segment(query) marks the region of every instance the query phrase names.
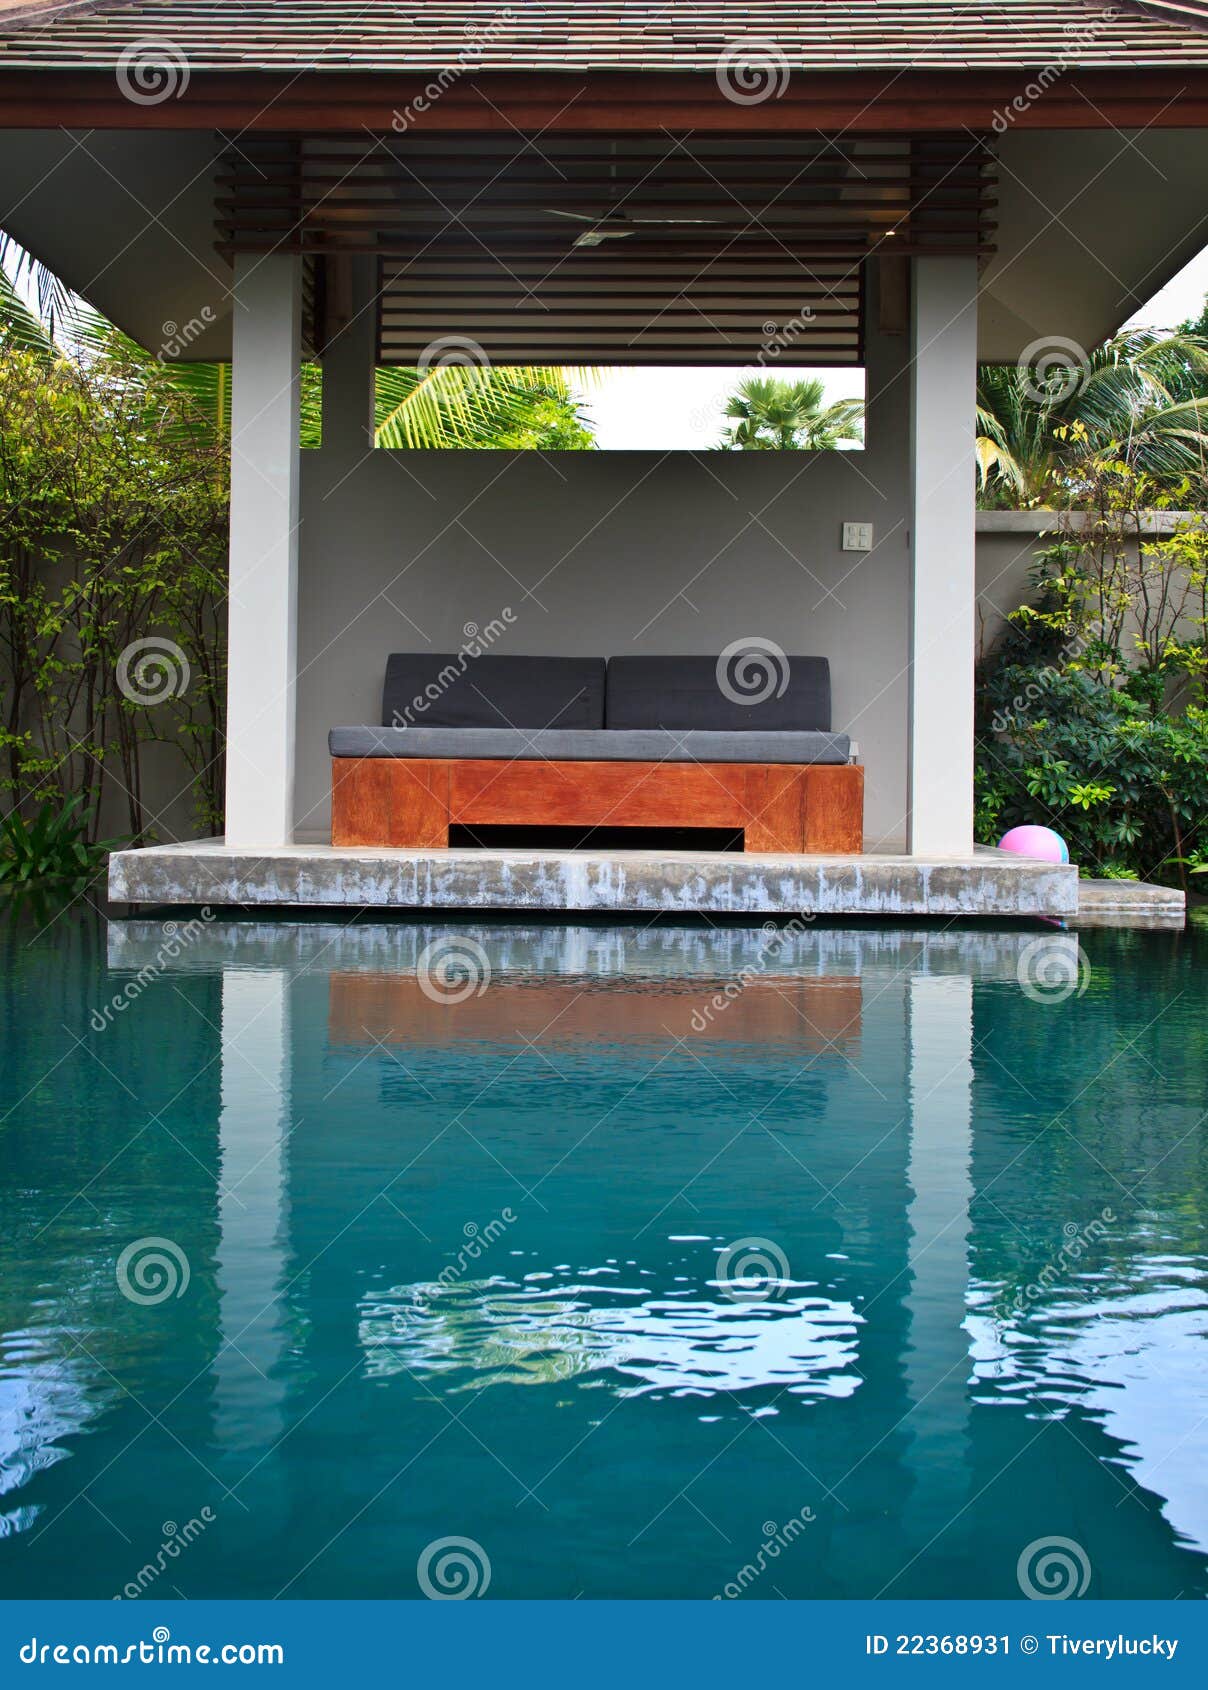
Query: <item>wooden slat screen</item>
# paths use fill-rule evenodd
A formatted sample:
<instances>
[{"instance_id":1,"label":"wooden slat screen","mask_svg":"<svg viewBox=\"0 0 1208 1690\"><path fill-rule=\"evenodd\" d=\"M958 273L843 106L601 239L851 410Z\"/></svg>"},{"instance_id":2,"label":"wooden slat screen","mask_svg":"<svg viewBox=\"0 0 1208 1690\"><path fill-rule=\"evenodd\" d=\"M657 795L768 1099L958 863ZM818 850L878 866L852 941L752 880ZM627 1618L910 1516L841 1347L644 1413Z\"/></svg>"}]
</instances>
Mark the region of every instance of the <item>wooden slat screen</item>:
<instances>
[{"instance_id":1,"label":"wooden slat screen","mask_svg":"<svg viewBox=\"0 0 1208 1690\"><path fill-rule=\"evenodd\" d=\"M320 260L365 252L379 259L381 362L412 365L440 338L464 337L497 363L748 364L771 342L778 363L858 365L863 353L863 263L876 254L984 254L992 248L993 181L987 140L965 137L628 138L459 136L421 139L405 134L370 142L298 137L243 138L225 156L218 179L217 233L224 252L298 251Z\"/></svg>"}]
</instances>

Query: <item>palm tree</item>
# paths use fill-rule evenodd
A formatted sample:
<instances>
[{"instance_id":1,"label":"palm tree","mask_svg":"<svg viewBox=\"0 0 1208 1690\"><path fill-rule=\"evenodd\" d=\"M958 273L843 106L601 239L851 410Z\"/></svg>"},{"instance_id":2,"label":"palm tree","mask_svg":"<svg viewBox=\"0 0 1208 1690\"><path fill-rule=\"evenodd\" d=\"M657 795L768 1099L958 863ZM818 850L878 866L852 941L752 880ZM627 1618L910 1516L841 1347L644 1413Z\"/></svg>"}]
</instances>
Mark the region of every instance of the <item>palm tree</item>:
<instances>
[{"instance_id":1,"label":"palm tree","mask_svg":"<svg viewBox=\"0 0 1208 1690\"><path fill-rule=\"evenodd\" d=\"M844 399L825 406L825 384L819 377L793 381L775 377L752 377L744 379L727 404L724 415L734 421L719 443L723 450L827 450L837 448L842 441L862 442L864 405L859 399Z\"/></svg>"},{"instance_id":2,"label":"palm tree","mask_svg":"<svg viewBox=\"0 0 1208 1690\"><path fill-rule=\"evenodd\" d=\"M471 363L435 365L427 369L388 367L375 371L375 444L393 448L478 448L549 436L558 446L587 447L595 444L573 397L571 381L591 382L591 372L548 367L503 367ZM0 338L29 347L35 342L45 356L65 355L79 362L120 353L126 368L162 369L188 401L188 412L204 435L230 437L231 369L225 362L162 364L74 294L0 230ZM321 369L308 363L302 369L302 446L317 447L321 438ZM37 304L36 312L22 300L17 285L24 276Z\"/></svg>"},{"instance_id":3,"label":"palm tree","mask_svg":"<svg viewBox=\"0 0 1208 1690\"><path fill-rule=\"evenodd\" d=\"M977 455L983 502L1030 506L1059 502L1078 486L1080 461L1113 450L1134 470L1168 482L1204 472L1208 462L1208 341L1195 334L1138 329L1123 332L1077 361L1064 361L1045 376L1025 366L984 366L979 377L977 405Z\"/></svg>"}]
</instances>

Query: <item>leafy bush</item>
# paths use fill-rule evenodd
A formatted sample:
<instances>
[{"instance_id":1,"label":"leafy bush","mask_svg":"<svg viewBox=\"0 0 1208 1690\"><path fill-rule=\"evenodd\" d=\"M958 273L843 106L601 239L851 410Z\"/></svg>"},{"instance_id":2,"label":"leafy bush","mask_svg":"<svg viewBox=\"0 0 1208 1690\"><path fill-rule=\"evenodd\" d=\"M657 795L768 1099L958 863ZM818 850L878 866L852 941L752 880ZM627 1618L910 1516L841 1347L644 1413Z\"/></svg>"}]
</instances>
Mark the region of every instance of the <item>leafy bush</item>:
<instances>
[{"instance_id":1,"label":"leafy bush","mask_svg":"<svg viewBox=\"0 0 1208 1690\"><path fill-rule=\"evenodd\" d=\"M14 811L0 821L0 885L6 888L78 883L98 872L109 845L88 842L89 818L83 811L83 799L78 794L63 804L52 798L45 801L31 820Z\"/></svg>"},{"instance_id":2,"label":"leafy bush","mask_svg":"<svg viewBox=\"0 0 1208 1690\"><path fill-rule=\"evenodd\" d=\"M218 830L222 815L228 462L224 446L157 361L100 320L83 313L75 322L82 350L73 360L0 284L0 792L4 806L27 812L47 793L60 805L73 793L83 798L78 817L94 829L104 798L137 844L156 826L141 793L146 750L156 742L174 747L191 776L198 830ZM150 643L179 657L179 683L157 691L122 684L125 667Z\"/></svg>"},{"instance_id":3,"label":"leafy bush","mask_svg":"<svg viewBox=\"0 0 1208 1690\"><path fill-rule=\"evenodd\" d=\"M1109 687L1084 672L1062 673L1050 667L1013 664L998 668L985 683L981 702L992 709L978 740L977 792L979 838L993 840L1009 827L1040 820L1065 836L1074 861L1104 877L1169 875L1205 841L1204 819L1208 814L1208 710L1193 705L1181 717L1154 713L1127 690ZM1029 700L1026 711L1016 709L1020 697Z\"/></svg>"},{"instance_id":4,"label":"leafy bush","mask_svg":"<svg viewBox=\"0 0 1208 1690\"><path fill-rule=\"evenodd\" d=\"M991 843L1008 827L1040 820L1063 834L1083 872L1110 878L1157 878L1182 882L1208 867L1208 530L1203 517L1178 522L1171 533L1155 534L1147 511L1171 507L1174 499L1203 508L1204 485L1188 480L1165 490L1114 452L1085 458L1078 515L1063 514L1055 543L1042 555L1034 572L1034 602L1015 610L999 643L979 667L976 791L978 837Z\"/></svg>"}]
</instances>

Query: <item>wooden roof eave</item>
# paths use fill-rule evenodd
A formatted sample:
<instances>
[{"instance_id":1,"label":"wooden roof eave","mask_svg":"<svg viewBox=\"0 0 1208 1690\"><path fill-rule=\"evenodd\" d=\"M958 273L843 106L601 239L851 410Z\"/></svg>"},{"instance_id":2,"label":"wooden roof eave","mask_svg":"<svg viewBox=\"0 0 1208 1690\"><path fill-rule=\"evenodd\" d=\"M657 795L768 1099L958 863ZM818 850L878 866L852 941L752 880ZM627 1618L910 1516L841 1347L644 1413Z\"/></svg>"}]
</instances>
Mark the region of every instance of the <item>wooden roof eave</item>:
<instances>
[{"instance_id":1,"label":"wooden roof eave","mask_svg":"<svg viewBox=\"0 0 1208 1690\"><path fill-rule=\"evenodd\" d=\"M1149 67L1071 69L1029 99L1029 84L1042 68L794 73L782 96L749 108L724 98L713 76L692 72L493 72L464 76L422 113L423 132L479 133L514 130L593 134L681 131L722 134L940 132L995 129L1208 128L1208 68ZM238 130L362 135L398 131L397 116L420 98L431 77L327 71L292 74L193 70L182 94L154 105L132 105L110 71L0 69L0 127L132 130Z\"/></svg>"}]
</instances>

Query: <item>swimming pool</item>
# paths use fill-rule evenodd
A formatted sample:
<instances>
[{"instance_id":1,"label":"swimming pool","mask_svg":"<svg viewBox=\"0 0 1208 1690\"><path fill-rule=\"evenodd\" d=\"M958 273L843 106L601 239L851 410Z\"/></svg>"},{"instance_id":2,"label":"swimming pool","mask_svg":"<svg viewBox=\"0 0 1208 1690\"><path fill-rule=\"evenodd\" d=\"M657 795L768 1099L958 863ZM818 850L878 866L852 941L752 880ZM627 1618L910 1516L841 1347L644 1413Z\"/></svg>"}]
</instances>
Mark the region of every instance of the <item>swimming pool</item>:
<instances>
[{"instance_id":1,"label":"swimming pool","mask_svg":"<svg viewBox=\"0 0 1208 1690\"><path fill-rule=\"evenodd\" d=\"M554 1597L1204 1596L1208 1541L1205 1058L1208 1036L1205 934L794 927L784 931L678 926L464 926L172 918L113 924L72 911L42 930L31 915L3 938L3 1119L0 1123L0 1581L8 1596Z\"/></svg>"}]
</instances>

